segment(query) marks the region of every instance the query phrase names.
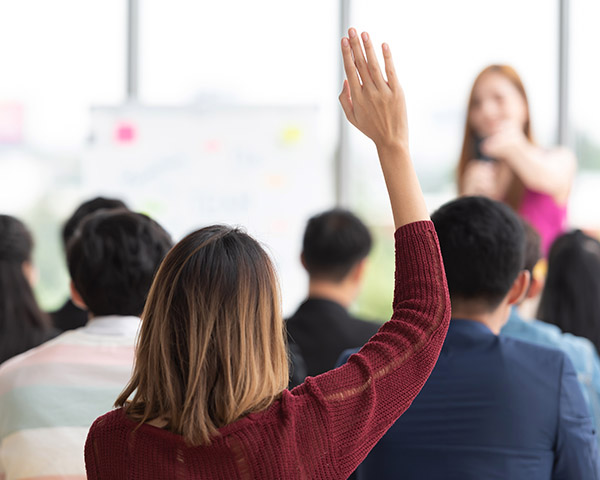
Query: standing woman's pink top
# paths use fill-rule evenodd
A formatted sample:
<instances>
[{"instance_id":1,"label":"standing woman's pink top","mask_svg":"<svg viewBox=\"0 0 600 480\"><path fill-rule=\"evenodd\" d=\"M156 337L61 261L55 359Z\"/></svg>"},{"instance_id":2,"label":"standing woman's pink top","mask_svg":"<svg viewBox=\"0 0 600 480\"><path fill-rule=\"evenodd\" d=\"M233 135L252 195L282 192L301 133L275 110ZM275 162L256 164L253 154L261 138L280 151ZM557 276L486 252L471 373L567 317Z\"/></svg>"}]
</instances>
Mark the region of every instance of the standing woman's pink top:
<instances>
[{"instance_id":1,"label":"standing woman's pink top","mask_svg":"<svg viewBox=\"0 0 600 480\"><path fill-rule=\"evenodd\" d=\"M396 231L396 275L392 317L365 346L342 367L315 377L308 377L304 383L291 391L285 390L279 399L264 411L251 414L219 430L220 435L214 437L210 446L188 446L182 436L146 424L140 425L128 418L122 408L98 418L91 428L84 448L88 480L133 480L178 479L243 480L346 479L362 461L375 444L400 415L408 408L427 380L436 362L446 335L450 317L450 305L442 260L433 224L428 220L403 226Z\"/></svg>"},{"instance_id":2,"label":"standing woman's pink top","mask_svg":"<svg viewBox=\"0 0 600 480\"><path fill-rule=\"evenodd\" d=\"M547 256L553 241L566 230L567 209L566 205L558 205L552 196L548 194L536 192L525 188L525 193L518 213L534 227L540 235L543 255Z\"/></svg>"}]
</instances>

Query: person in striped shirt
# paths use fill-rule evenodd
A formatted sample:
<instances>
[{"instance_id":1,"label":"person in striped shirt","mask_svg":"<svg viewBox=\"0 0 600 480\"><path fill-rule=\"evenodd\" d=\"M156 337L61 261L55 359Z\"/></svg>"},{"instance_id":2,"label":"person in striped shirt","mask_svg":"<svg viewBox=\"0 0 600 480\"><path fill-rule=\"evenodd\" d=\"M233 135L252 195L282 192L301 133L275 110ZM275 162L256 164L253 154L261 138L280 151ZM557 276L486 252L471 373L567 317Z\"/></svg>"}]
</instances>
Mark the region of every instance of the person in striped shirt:
<instances>
[{"instance_id":1,"label":"person in striped shirt","mask_svg":"<svg viewBox=\"0 0 600 480\"><path fill-rule=\"evenodd\" d=\"M109 408L130 377L134 355L134 345L140 322L139 318L155 271L172 244L169 234L156 222L144 215L123 209L101 211L85 218L68 247L67 260L72 282L71 286L73 301L88 311L90 320L84 327L66 332L40 346L13 358L0 366L0 480L85 480L83 448L88 430L94 419Z\"/></svg>"}]
</instances>

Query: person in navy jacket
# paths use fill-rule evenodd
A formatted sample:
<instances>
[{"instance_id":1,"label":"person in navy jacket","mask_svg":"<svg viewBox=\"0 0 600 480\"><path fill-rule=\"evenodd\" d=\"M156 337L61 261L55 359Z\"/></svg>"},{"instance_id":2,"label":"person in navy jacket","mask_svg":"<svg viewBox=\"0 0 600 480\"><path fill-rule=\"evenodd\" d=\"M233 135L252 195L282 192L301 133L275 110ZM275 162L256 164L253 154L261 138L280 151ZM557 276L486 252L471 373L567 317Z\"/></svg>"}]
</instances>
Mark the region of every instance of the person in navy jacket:
<instances>
[{"instance_id":1,"label":"person in navy jacket","mask_svg":"<svg viewBox=\"0 0 600 480\"><path fill-rule=\"evenodd\" d=\"M528 288L529 272L522 270L525 244L523 227L517 216L507 206L482 197L464 197L443 206L431 216L439 237L452 303L452 320L440 357L428 381L409 409L386 433L357 470L357 479L524 480L568 479L591 480L600 478L595 432L571 362L564 352L498 336L511 308ZM340 361L345 361L352 352L345 352Z\"/></svg>"}]
</instances>

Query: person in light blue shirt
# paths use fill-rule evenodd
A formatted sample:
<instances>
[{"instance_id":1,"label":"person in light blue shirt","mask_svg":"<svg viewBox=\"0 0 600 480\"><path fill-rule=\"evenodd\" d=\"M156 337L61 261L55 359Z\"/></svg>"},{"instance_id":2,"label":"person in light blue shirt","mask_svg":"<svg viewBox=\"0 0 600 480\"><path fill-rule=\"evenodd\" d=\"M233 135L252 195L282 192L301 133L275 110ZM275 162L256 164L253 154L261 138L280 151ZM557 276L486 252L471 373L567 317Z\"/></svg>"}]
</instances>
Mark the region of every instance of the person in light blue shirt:
<instances>
[{"instance_id":1,"label":"person in light blue shirt","mask_svg":"<svg viewBox=\"0 0 600 480\"><path fill-rule=\"evenodd\" d=\"M583 395L589 409L596 431L600 431L600 359L593 343L585 338L562 332L558 327L536 319L524 319L515 306L511 312L508 321L501 330L501 335L540 345L559 349L566 353L574 366ZM525 227L526 237L525 268L531 273L531 283L525 299L531 299L537 297L542 290L544 282L543 275L538 274L536 267L541 258L540 236L527 222L523 222Z\"/></svg>"}]
</instances>

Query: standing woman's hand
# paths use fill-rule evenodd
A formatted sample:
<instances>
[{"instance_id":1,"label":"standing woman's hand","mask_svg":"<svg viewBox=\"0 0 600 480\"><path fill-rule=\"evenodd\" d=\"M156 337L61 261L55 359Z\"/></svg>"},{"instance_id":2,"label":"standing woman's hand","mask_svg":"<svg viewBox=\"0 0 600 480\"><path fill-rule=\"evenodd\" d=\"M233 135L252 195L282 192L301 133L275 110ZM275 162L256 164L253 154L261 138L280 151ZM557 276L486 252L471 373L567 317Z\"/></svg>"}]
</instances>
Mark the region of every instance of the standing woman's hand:
<instances>
[{"instance_id":1,"label":"standing woman's hand","mask_svg":"<svg viewBox=\"0 0 600 480\"><path fill-rule=\"evenodd\" d=\"M577 164L575 156L568 150L564 148L557 148L546 150L532 143L525 135L522 130L508 124L505 128L487 138L481 145L482 152L489 157L496 158L516 175L528 189L552 196L557 204L562 205L567 202L573 182L576 171Z\"/></svg>"},{"instance_id":2,"label":"standing woman's hand","mask_svg":"<svg viewBox=\"0 0 600 480\"><path fill-rule=\"evenodd\" d=\"M408 130L405 99L396 75L389 46L382 45L387 81L383 76L377 60L371 40L366 32L361 35L366 56L363 52L360 39L355 29L348 30L349 38L342 38L342 52L346 78L340 98L342 107L348 120L375 143L386 183L396 228L413 222L430 219L418 180L411 161L408 146Z\"/></svg>"},{"instance_id":3,"label":"standing woman's hand","mask_svg":"<svg viewBox=\"0 0 600 480\"><path fill-rule=\"evenodd\" d=\"M484 161L478 160L471 160L467 165L462 178L462 186L460 194L464 196L474 196L481 195L496 200L502 200L503 194L499 189L498 174L498 166L497 162Z\"/></svg>"},{"instance_id":4,"label":"standing woman's hand","mask_svg":"<svg viewBox=\"0 0 600 480\"><path fill-rule=\"evenodd\" d=\"M510 164L515 162L531 144L531 143L523 132L522 129L515 125L507 125L496 133L492 134L483 141L481 145L481 151L488 157L506 161Z\"/></svg>"}]
</instances>

